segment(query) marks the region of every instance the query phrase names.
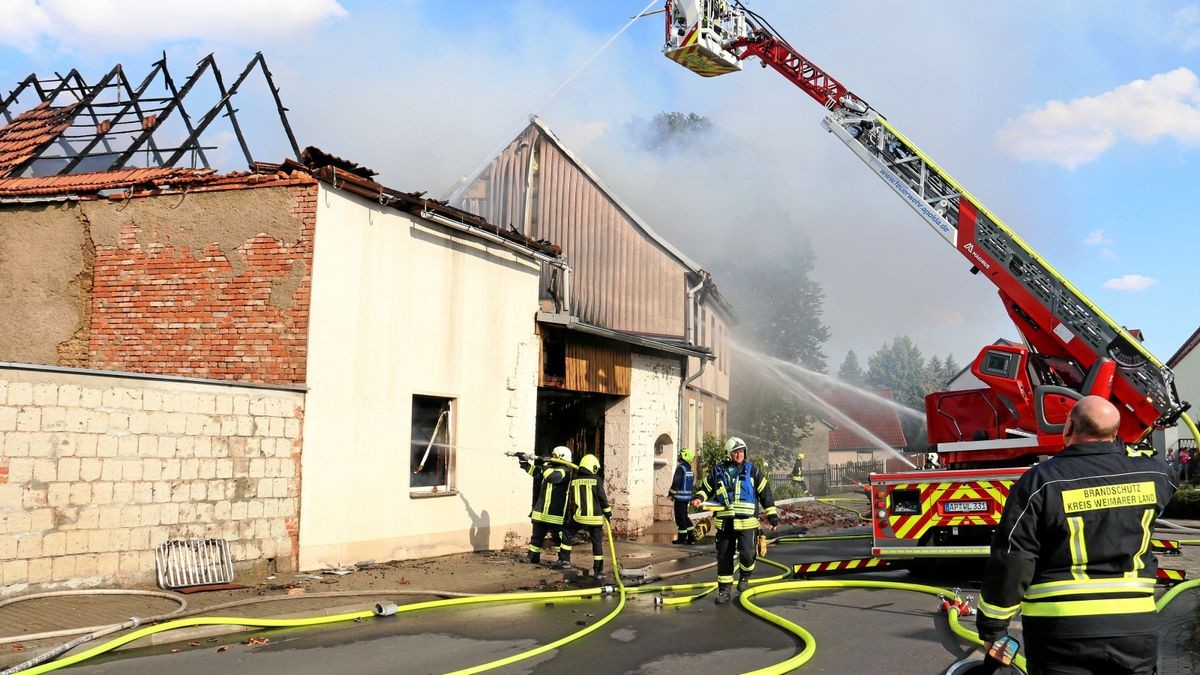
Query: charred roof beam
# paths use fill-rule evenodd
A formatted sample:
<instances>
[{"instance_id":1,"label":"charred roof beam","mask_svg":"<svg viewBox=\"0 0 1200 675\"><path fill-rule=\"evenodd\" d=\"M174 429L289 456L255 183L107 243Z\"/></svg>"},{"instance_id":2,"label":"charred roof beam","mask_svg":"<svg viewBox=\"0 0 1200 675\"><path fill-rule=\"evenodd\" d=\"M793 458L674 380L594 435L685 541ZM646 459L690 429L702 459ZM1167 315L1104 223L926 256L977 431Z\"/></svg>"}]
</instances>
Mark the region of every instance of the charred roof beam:
<instances>
[{"instance_id":1,"label":"charred roof beam","mask_svg":"<svg viewBox=\"0 0 1200 675\"><path fill-rule=\"evenodd\" d=\"M184 85L167 105L160 116L151 124L146 126L141 134L135 138L128 148L117 157L107 169L114 170L122 168L164 122L175 108L180 107L183 100L209 67L216 68L215 61L211 53L197 64L197 68L187 80ZM164 166L174 165L169 161Z\"/></svg>"}]
</instances>

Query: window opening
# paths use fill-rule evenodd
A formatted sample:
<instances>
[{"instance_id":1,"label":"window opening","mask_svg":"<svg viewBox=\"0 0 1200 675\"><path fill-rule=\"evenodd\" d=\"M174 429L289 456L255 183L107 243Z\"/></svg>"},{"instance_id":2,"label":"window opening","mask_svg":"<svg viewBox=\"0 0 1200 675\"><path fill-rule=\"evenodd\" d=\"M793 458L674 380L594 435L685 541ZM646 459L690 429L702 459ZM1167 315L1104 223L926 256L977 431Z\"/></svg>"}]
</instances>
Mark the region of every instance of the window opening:
<instances>
[{"instance_id":1,"label":"window opening","mask_svg":"<svg viewBox=\"0 0 1200 675\"><path fill-rule=\"evenodd\" d=\"M413 395L411 441L411 466L410 487L413 492L436 493L447 492L453 489L451 482L454 440L453 435L453 399L433 396Z\"/></svg>"}]
</instances>

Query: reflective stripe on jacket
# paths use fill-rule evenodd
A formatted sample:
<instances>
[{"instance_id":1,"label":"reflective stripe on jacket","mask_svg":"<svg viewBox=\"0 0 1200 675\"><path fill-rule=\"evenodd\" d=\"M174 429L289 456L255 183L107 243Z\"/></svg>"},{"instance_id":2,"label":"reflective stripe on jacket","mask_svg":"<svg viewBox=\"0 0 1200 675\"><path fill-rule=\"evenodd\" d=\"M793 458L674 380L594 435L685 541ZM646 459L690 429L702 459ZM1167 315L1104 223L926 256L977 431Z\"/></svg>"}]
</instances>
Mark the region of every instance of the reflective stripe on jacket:
<instances>
[{"instance_id":1,"label":"reflective stripe on jacket","mask_svg":"<svg viewBox=\"0 0 1200 675\"><path fill-rule=\"evenodd\" d=\"M1009 622L1019 611L1023 614L1023 628L1049 638L1075 638L1149 634L1157 631L1154 596L1157 562L1149 544L1154 521L1176 490L1169 468L1160 459L1132 455L1120 443L1091 442L1070 445L1056 456L1029 469L1012 488L993 542L980 596L978 625L980 638L991 641L1006 633Z\"/></svg>"},{"instance_id":2,"label":"reflective stripe on jacket","mask_svg":"<svg viewBox=\"0 0 1200 675\"><path fill-rule=\"evenodd\" d=\"M672 497L675 501L689 501L692 499L694 482L694 476L691 464L680 461L677 466L674 475L672 485L669 491L668 496Z\"/></svg>"},{"instance_id":3,"label":"reflective stripe on jacket","mask_svg":"<svg viewBox=\"0 0 1200 675\"><path fill-rule=\"evenodd\" d=\"M583 525L594 526L603 525L605 518L611 518L612 512L602 482L597 476L582 469L577 478L571 481L571 494L574 506L573 520Z\"/></svg>"},{"instance_id":4,"label":"reflective stripe on jacket","mask_svg":"<svg viewBox=\"0 0 1200 675\"><path fill-rule=\"evenodd\" d=\"M758 514L771 515L777 514L768 478L751 461L745 461L740 465L726 459L705 473L703 481L694 494L697 499L721 503L725 507L714 514L717 519L732 519L735 531L758 528Z\"/></svg>"},{"instance_id":5,"label":"reflective stripe on jacket","mask_svg":"<svg viewBox=\"0 0 1200 675\"><path fill-rule=\"evenodd\" d=\"M532 520L559 525L563 524L566 511L569 481L569 472L564 466L543 466L541 476L541 492L535 500L530 516Z\"/></svg>"}]
</instances>

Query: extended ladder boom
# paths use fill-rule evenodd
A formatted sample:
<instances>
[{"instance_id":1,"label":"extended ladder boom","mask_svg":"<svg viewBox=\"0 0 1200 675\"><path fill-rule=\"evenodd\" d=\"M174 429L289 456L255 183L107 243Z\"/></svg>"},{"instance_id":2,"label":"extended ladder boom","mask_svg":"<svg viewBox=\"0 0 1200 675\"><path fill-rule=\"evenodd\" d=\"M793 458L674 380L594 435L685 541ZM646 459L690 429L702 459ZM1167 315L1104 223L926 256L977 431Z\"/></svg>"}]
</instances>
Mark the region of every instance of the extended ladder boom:
<instances>
[{"instance_id":1,"label":"extended ladder boom","mask_svg":"<svg viewBox=\"0 0 1200 675\"><path fill-rule=\"evenodd\" d=\"M1143 438L1153 427L1173 424L1190 405L1178 399L1170 369L1156 359L1124 327L1112 320L873 108L775 34L768 23L738 3L728 4L720 0L667 0L667 56L701 75L712 76L740 70L742 61L754 55L830 111L821 124L846 145L941 236L972 264L972 272L983 274L996 285L1005 308L1032 350L1050 357L1074 361L1085 374L1109 358L1116 363L1116 373L1110 398L1123 408L1120 436L1128 441Z\"/></svg>"}]
</instances>

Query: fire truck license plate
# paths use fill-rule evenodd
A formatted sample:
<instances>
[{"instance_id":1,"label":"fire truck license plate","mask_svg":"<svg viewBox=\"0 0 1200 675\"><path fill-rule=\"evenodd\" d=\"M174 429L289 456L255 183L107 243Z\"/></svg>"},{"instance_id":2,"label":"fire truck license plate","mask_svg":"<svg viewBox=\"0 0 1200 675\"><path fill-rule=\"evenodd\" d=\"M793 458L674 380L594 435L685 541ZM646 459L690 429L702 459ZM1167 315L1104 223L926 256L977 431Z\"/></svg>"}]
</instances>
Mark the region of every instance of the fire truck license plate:
<instances>
[{"instance_id":1,"label":"fire truck license plate","mask_svg":"<svg viewBox=\"0 0 1200 675\"><path fill-rule=\"evenodd\" d=\"M948 502L943 504L944 511L947 513L973 513L986 512L990 511L990 506L988 500L965 500Z\"/></svg>"}]
</instances>

